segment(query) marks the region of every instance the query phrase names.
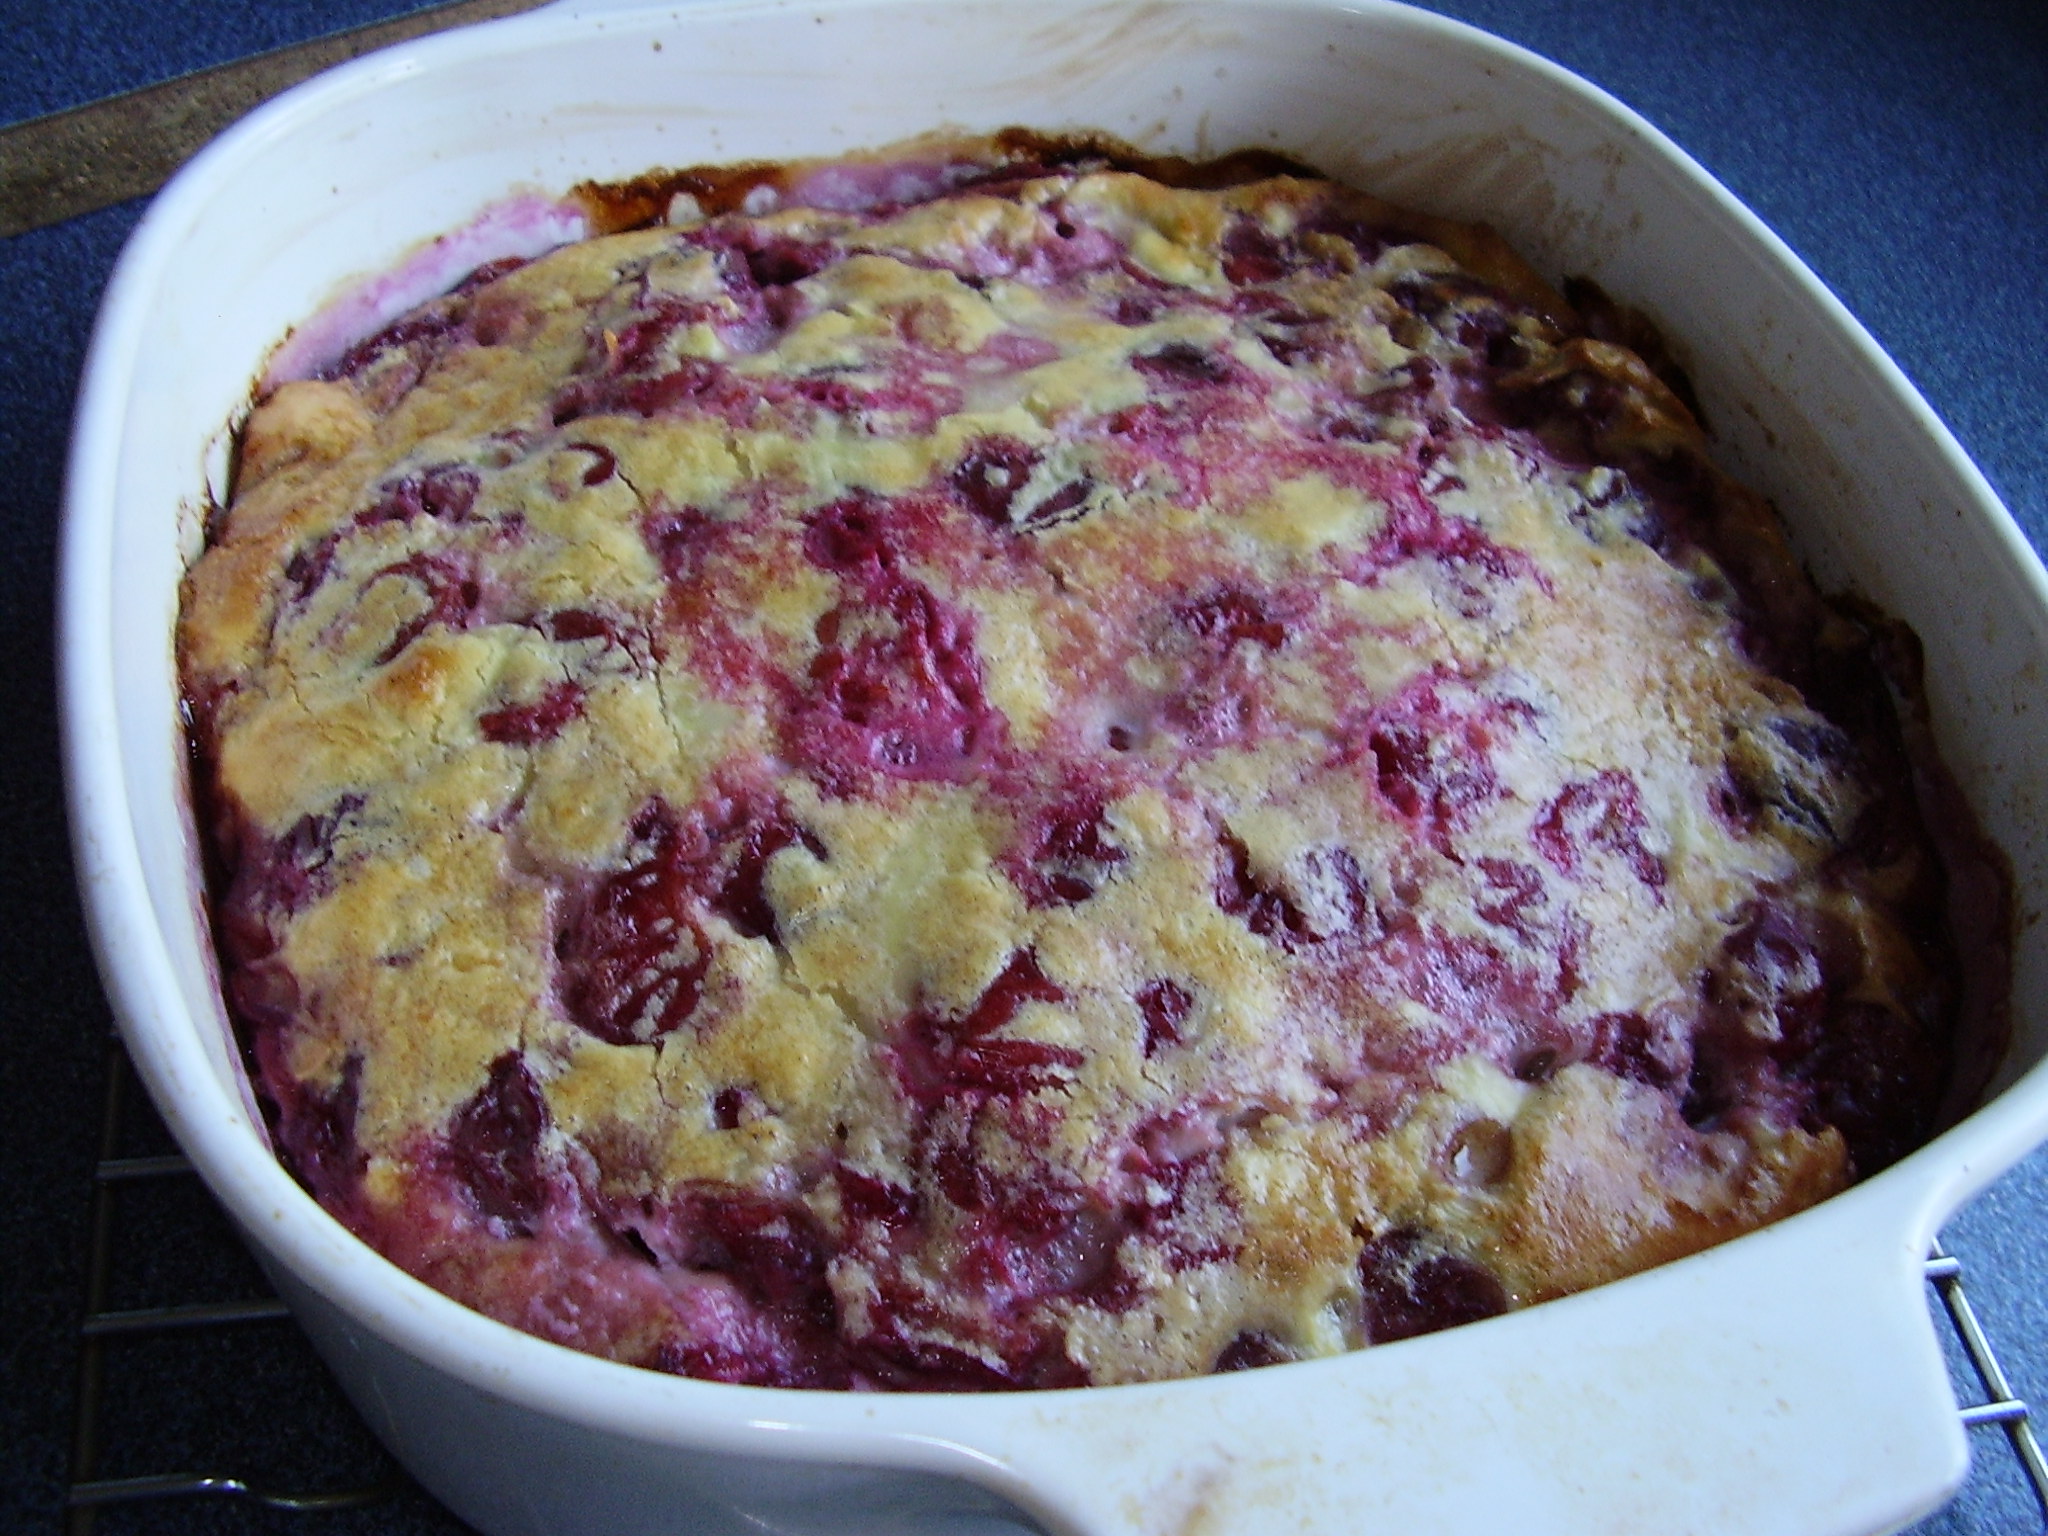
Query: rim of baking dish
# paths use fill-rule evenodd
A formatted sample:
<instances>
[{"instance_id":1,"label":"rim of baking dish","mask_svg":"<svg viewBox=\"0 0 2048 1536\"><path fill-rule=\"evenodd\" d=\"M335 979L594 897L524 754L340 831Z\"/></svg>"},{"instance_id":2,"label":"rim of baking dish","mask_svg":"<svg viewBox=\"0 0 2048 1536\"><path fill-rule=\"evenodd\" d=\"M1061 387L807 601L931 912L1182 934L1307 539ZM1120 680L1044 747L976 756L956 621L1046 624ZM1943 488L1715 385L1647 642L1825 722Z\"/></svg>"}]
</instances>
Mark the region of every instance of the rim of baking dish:
<instances>
[{"instance_id":1,"label":"rim of baking dish","mask_svg":"<svg viewBox=\"0 0 2048 1536\"><path fill-rule=\"evenodd\" d=\"M502 1397L635 1437L688 1435L693 1443L740 1452L974 1474L1030 1508L1039 1501L988 1454L931 1426L1014 1413L1062 1396L1201 1397L1268 1373L969 1400L924 1393L865 1396L734 1386L659 1375L577 1353L484 1318L395 1269L328 1216L275 1161L247 1108L218 1073L201 1036L215 1024L181 1010L164 922L150 896L126 781L112 624L116 482L132 377L162 265L235 171L265 140L388 81L484 50L537 47L558 30L655 10L632 0L558 5L366 57L306 83L252 114L205 151L161 194L119 260L91 341L68 464L60 580L61 727L77 872L98 965L138 1066L209 1187L301 1281L422 1359ZM1300 0L1266 9L1387 15L1420 33L1435 32L1537 79L1636 136L1673 176L1767 254L1893 395L1973 500L1973 509L2041 611L2048 614L2048 574L1988 483L1900 370L1794 252L1662 132L1598 87L1531 52L1458 22L1387 0ZM1667 1283L1671 1271L1729 1263L1728 1252L1850 1215L1886 1233L1902 1267L1917 1261L1942 1219L2048 1135L2048 1058L2028 1068L1970 1115L1900 1163L1813 1211L1676 1264L1480 1326L1494 1331ZM702 0L686 7L691 16L753 16L785 9L773 0ZM1369 1369L1373 1351L1287 1367L1294 1373ZM944 3L940 0L826 0L832 12ZM648 1391L660 1393L674 1423L650 1427L643 1410ZM518 1359L542 1361L544 1370L519 1374Z\"/></svg>"}]
</instances>

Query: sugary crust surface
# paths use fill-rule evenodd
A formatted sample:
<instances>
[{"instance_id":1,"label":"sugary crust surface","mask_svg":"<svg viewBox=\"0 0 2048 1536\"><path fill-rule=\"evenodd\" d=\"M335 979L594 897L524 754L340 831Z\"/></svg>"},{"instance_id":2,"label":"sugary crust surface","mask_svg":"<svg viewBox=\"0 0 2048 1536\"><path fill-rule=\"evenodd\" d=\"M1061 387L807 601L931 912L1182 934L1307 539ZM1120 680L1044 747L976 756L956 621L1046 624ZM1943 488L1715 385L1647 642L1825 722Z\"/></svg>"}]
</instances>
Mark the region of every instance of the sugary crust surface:
<instances>
[{"instance_id":1,"label":"sugary crust surface","mask_svg":"<svg viewBox=\"0 0 2048 1536\"><path fill-rule=\"evenodd\" d=\"M226 982L287 1162L332 1210L395 1261L470 1305L572 1346L718 1379L829 1386L988 1387L1139 1380L1329 1353L1542 1301L1687 1253L1809 1205L1924 1135L1945 1075L1955 989L1934 862L1864 637L1813 599L1766 507L1712 469L1680 397L1493 240L1303 177L1177 188L1102 159L1036 164L970 145L943 156L796 170L734 212L595 239L470 283L256 407L242 441L237 492L187 581L179 631Z\"/></svg>"}]
</instances>

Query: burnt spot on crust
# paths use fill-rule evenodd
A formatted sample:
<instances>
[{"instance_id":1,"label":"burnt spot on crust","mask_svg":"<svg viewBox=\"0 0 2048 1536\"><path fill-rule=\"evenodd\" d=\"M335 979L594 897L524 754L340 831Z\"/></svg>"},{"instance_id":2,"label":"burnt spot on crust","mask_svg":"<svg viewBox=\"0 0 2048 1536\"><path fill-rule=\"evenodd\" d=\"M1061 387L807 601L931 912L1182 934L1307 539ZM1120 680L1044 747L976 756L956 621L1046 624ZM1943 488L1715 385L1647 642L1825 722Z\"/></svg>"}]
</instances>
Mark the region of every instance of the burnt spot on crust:
<instances>
[{"instance_id":1,"label":"burnt spot on crust","mask_svg":"<svg viewBox=\"0 0 2048 1536\"><path fill-rule=\"evenodd\" d=\"M1281 175L1315 177L1317 173L1301 161L1267 149L1240 150L1200 162L1176 156L1149 156L1104 133L1051 134L1024 128L1004 129L964 154L941 146L915 177L881 175L855 183L864 207L885 211L944 193L974 191L1000 195L1043 177L1105 169L1126 170L1172 186L1215 190ZM601 233L623 232L662 222L681 196L700 215L715 216L786 205L807 167L759 161L648 172L622 181L581 183L573 192ZM877 168L886 171L903 163L901 156L879 158Z\"/></svg>"}]
</instances>

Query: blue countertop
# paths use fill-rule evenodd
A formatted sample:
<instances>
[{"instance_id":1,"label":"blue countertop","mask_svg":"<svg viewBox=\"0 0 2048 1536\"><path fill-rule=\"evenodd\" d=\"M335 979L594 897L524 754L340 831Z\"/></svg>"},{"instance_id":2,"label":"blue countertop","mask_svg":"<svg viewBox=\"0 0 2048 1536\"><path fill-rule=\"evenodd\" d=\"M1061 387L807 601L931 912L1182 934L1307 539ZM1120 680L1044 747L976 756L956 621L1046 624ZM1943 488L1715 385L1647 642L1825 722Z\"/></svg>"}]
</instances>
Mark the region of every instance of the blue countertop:
<instances>
[{"instance_id":1,"label":"blue countertop","mask_svg":"<svg viewBox=\"0 0 2048 1536\"><path fill-rule=\"evenodd\" d=\"M2037 0L1799 0L1444 0L1431 6L1526 45L1604 86L1668 132L1785 238L1874 333L1956 433L2040 549L2048 545L2048 10ZM0 837L0 1164L11 1199L0 1204L0 1436L12 1473L0 1482L0 1530L54 1530L63 1517L89 1194L106 1073L108 1020L73 891L57 760L51 632L61 448L97 296L143 205L133 202L0 242L0 500L10 558L0 562ZM120 1474L231 1460L271 1475L331 1483L377 1467L376 1455L289 1328L257 1326L197 1343L132 1347L109 1380L107 1471ZM329 0L317 7L230 0L102 0L93 7L8 5L8 47L0 52L0 125L417 7L402 0ZM1953 1221L1944 1240L1966 1263L1971 1293L2022 1398L2048 1404L2048 1152L2037 1152ZM261 1287L252 1267L198 1193L174 1190L126 1209L114 1300L248 1293ZM108 1512L102 1532L453 1533L455 1522L414 1491L371 1509L312 1517L207 1501ZM2003 1536L2042 1530L2041 1516L1996 1430L1977 1432L1973 1475L1955 1505L1915 1527L1920 1536ZM144 1112L131 1134L135 1151L157 1146Z\"/></svg>"}]
</instances>

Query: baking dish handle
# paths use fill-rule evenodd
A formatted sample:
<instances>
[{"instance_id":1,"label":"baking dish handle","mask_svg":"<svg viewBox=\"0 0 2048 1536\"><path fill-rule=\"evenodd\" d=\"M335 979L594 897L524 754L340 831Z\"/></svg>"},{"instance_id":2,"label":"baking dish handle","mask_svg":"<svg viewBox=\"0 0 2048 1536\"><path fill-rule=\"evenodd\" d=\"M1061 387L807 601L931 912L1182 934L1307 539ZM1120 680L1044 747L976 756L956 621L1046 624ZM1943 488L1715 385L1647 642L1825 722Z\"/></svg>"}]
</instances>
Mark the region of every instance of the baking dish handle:
<instances>
[{"instance_id":1,"label":"baking dish handle","mask_svg":"<svg viewBox=\"0 0 2048 1536\"><path fill-rule=\"evenodd\" d=\"M1893 1530L1939 1506L1963 1479L1968 1451L1921 1282L1925 1243L1898 1208L1910 1185L1859 1189L1777 1227L1626 1282L1490 1322L1343 1358L1197 1382L1048 1395L1039 1414L975 1426L982 1405L963 1401L933 1427L1008 1473L994 1488L1062 1536L1165 1536L1276 1530L1345 1536L1379 1531L1581 1533L1595 1530L1860 1536Z\"/></svg>"}]
</instances>

